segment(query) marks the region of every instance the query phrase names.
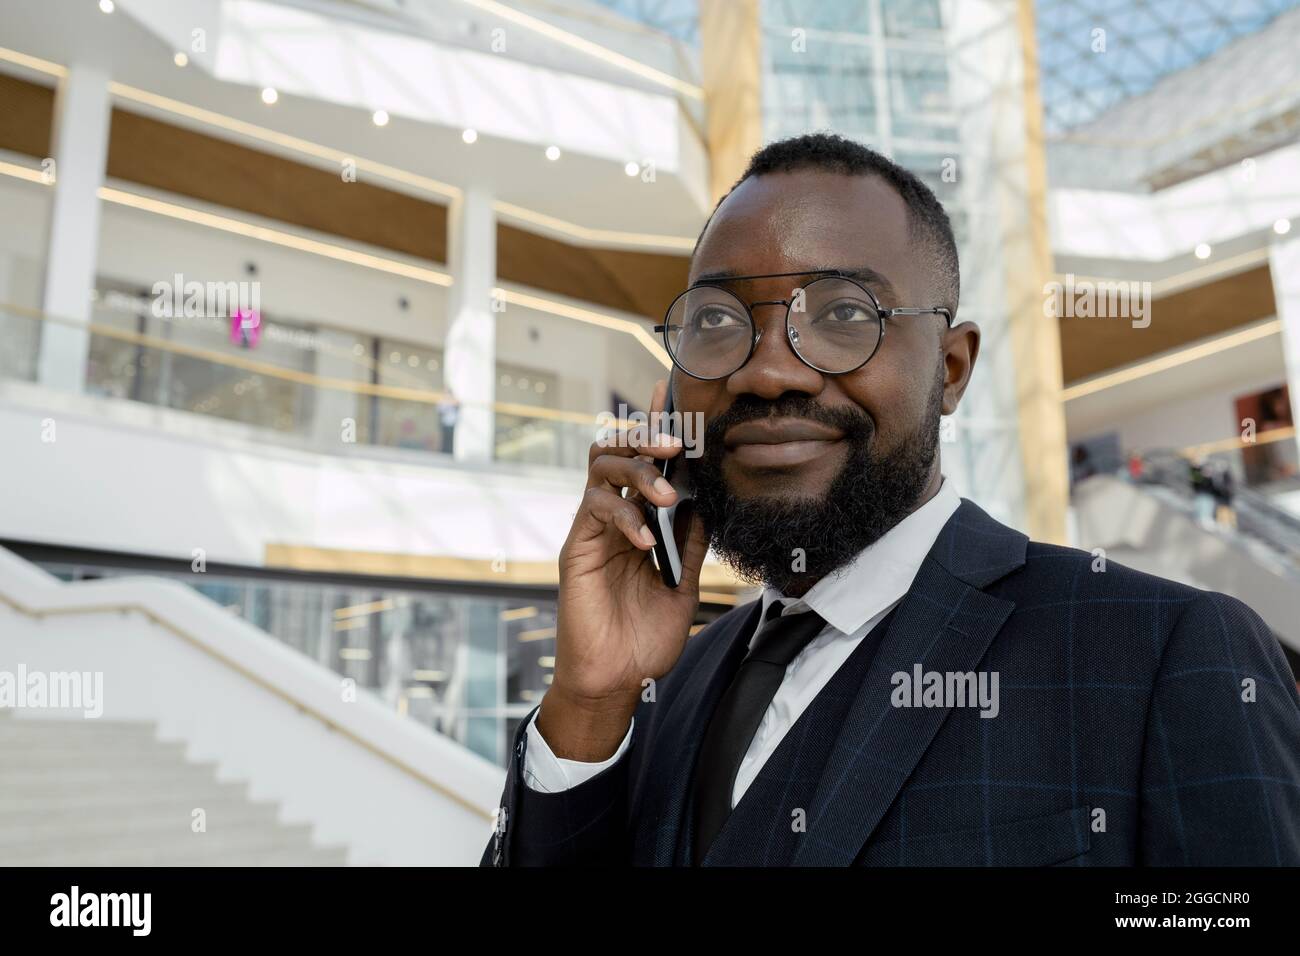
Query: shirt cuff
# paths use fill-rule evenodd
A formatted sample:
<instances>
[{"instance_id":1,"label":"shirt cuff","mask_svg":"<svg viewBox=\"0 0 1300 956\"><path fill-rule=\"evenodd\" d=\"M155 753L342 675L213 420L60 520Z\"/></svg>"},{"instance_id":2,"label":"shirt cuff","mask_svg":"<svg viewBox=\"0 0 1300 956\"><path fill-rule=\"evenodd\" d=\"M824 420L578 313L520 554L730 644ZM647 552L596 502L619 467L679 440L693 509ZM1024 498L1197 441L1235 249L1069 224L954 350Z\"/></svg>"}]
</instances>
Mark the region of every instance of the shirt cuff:
<instances>
[{"instance_id":1,"label":"shirt cuff","mask_svg":"<svg viewBox=\"0 0 1300 956\"><path fill-rule=\"evenodd\" d=\"M559 758L554 755L535 725L540 708L530 720L526 730L527 740L524 764L524 780L529 789L549 793L560 792L576 787L593 778L616 763L623 755L630 745L634 719L630 723L628 730L615 753L606 760L592 763Z\"/></svg>"}]
</instances>

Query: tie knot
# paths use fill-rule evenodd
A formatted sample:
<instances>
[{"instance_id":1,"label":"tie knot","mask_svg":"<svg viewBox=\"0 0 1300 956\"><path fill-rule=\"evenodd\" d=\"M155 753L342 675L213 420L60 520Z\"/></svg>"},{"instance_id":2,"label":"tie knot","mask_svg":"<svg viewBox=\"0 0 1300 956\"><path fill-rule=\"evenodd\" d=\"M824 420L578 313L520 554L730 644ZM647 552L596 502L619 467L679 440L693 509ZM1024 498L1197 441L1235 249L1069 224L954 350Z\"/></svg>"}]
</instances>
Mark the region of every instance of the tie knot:
<instances>
[{"instance_id":1,"label":"tie knot","mask_svg":"<svg viewBox=\"0 0 1300 956\"><path fill-rule=\"evenodd\" d=\"M785 667L827 626L825 620L814 611L810 610L785 615L781 614L781 605L774 603L757 631L751 648L743 663L757 661Z\"/></svg>"}]
</instances>

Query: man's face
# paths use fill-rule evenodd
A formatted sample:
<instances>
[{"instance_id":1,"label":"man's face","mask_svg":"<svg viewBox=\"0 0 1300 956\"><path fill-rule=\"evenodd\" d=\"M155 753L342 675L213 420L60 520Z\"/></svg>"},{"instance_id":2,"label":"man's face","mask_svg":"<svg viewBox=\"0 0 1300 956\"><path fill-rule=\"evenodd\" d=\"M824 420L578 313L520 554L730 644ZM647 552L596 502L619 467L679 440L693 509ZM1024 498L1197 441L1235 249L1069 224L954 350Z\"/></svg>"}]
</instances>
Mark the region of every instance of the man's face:
<instances>
[{"instance_id":1,"label":"man's face","mask_svg":"<svg viewBox=\"0 0 1300 956\"><path fill-rule=\"evenodd\" d=\"M822 575L838 569L935 491L940 480L937 445L938 415L954 412L974 359L979 335L969 323L949 331L941 315L922 315L886 320L883 342L869 363L854 372L830 376L805 365L794 353L785 334L785 307L763 304L752 311L762 335L748 363L725 379L703 382L678 372L674 377L676 408L705 416L704 454L689 465L698 511L720 557L746 577L761 579L789 593L800 593ZM929 258L912 242L906 203L882 179L813 171L754 176L736 189L715 214L693 257L691 283L729 275L759 275L829 269L866 270L878 277L861 281L885 308L942 306ZM746 303L786 300L815 277L795 276L723 283Z\"/></svg>"}]
</instances>

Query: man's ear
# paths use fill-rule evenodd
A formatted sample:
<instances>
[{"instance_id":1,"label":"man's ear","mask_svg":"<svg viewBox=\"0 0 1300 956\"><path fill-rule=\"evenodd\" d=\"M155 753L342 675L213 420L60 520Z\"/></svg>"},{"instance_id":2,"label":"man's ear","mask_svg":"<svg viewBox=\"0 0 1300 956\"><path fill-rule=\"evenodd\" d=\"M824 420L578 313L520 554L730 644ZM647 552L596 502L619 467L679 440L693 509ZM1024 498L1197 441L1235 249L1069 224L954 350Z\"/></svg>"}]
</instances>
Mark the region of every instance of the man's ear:
<instances>
[{"instance_id":1,"label":"man's ear","mask_svg":"<svg viewBox=\"0 0 1300 956\"><path fill-rule=\"evenodd\" d=\"M943 333L942 344L945 375L942 414L946 416L952 415L956 410L969 382L978 354L980 342L980 330L975 323L967 321L954 326Z\"/></svg>"}]
</instances>

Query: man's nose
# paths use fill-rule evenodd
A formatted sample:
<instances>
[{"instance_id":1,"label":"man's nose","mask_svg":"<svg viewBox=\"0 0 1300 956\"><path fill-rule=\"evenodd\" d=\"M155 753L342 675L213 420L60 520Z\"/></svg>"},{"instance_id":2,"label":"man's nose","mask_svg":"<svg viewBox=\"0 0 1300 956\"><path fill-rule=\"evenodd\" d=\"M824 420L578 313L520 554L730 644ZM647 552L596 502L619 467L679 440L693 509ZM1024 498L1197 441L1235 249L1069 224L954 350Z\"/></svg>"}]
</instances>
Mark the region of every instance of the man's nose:
<instances>
[{"instance_id":1,"label":"man's nose","mask_svg":"<svg viewBox=\"0 0 1300 956\"><path fill-rule=\"evenodd\" d=\"M811 395L819 394L824 384L821 373L805 364L794 351L786 336L786 318L788 303L783 300L764 300L751 303L750 307L759 337L749 361L727 379L727 390L734 395L750 393L772 401L787 391L796 391Z\"/></svg>"}]
</instances>

